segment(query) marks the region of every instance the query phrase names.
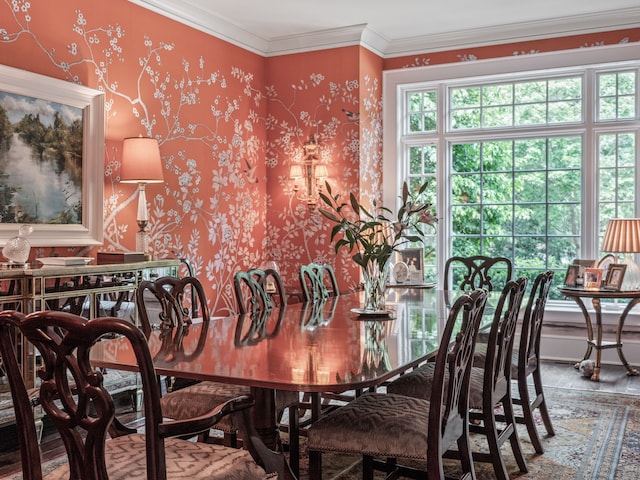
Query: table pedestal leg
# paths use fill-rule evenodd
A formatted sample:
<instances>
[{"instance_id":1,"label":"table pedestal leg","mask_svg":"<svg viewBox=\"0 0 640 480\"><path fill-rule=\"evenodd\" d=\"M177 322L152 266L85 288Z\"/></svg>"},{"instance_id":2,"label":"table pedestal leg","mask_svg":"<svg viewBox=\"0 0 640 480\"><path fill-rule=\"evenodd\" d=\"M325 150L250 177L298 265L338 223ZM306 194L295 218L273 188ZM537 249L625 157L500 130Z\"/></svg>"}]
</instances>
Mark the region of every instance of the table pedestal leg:
<instances>
[{"instance_id":1,"label":"table pedestal leg","mask_svg":"<svg viewBox=\"0 0 640 480\"><path fill-rule=\"evenodd\" d=\"M255 400L254 412L253 417L256 430L260 437L268 448L277 451L280 444L279 439L279 432L277 424L276 412L275 389L259 388L252 387L251 390Z\"/></svg>"}]
</instances>

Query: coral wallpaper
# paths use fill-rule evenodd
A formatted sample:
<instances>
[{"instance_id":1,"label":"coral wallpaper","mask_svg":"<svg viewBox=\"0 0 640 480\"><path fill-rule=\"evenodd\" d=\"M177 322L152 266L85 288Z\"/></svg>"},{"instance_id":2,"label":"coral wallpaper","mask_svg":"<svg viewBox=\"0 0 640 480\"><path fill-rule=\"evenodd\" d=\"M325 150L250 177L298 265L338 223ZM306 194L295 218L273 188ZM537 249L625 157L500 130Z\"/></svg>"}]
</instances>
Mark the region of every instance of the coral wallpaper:
<instances>
[{"instance_id":1,"label":"coral wallpaper","mask_svg":"<svg viewBox=\"0 0 640 480\"><path fill-rule=\"evenodd\" d=\"M312 134L320 144L319 161L327 166L330 184L335 192L355 192L365 203L380 197L382 150L382 74L383 70L626 42L640 42L639 29L384 59L359 46L265 58L124 1L90 2L78 0L0 0L0 63L104 91L106 98L106 131L104 167L104 245L99 250L135 250L137 191L135 185L119 183L122 138L140 135L158 138L164 167L164 183L147 186L150 222L151 249L155 258L186 257L206 287L212 311L221 314L236 311L231 279L236 271L275 260L289 289L298 289L297 271L300 263L327 262L335 266L342 289L355 288L360 274L344 252L336 258L329 240L331 225L300 199L289 176L289 167L303 158L302 146ZM97 249L57 248L59 255L93 255ZM32 257L52 255L51 248L33 248Z\"/></svg>"}]
</instances>

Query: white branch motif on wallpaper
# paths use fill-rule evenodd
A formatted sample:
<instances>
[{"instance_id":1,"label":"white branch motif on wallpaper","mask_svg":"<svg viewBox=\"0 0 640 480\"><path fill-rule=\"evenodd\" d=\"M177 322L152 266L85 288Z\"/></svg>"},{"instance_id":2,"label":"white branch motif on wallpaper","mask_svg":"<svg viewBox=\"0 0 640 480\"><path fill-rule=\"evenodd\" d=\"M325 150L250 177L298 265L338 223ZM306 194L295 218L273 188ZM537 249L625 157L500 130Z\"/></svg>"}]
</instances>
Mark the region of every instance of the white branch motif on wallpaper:
<instances>
[{"instance_id":1,"label":"white branch motif on wallpaper","mask_svg":"<svg viewBox=\"0 0 640 480\"><path fill-rule=\"evenodd\" d=\"M360 145L358 139L358 123L342 114L341 110L358 111L358 80L338 84L317 73L292 85L286 96L269 87L262 91L252 86L253 75L231 66L229 79L218 71L208 72L205 59L200 57L195 68L183 58L181 75L162 64L190 51L189 46L157 42L144 35L142 53L137 60L138 72L133 77L120 44L127 34L119 24L89 28L87 17L78 9L72 31L78 38L61 49L47 45L30 28L32 5L28 2L4 0L5 8L12 14L0 16L0 43L32 42L67 79L79 83L82 78L80 72L93 72L96 87L106 93L107 128L132 115L146 134L159 140L165 164L165 191L150 198L150 235L152 250L157 258L172 257L174 251L187 258L198 276L205 276L212 286L209 300L212 311L221 313L235 311L235 303L231 286L235 271L253 266L261 248L280 261L284 277L295 278L298 262L328 261L331 248L321 220L293 198L289 179L282 176L278 179L290 201L278 215L278 223L267 224L268 237L259 245L261 235L254 234L256 227L266 224L265 210L273 205L273 195L253 186L265 179L262 155L266 155L266 169L288 164L299 157L309 131L314 132L323 145L323 162L339 155L350 164L334 181L346 191L358 188ZM104 202L105 248L121 250L124 237L131 238L133 226L119 221L119 214L136 200L136 191L126 197L118 181L120 166L118 139L107 141L105 168L106 185ZM310 89L317 104L308 112L297 106L297 94L302 91L308 102ZM305 254L287 264L280 252L302 249ZM210 103L209 118L193 114L193 106ZM231 97L227 94L230 81L239 82L242 94ZM268 100L270 112L277 108L279 117L263 114L260 103ZM199 145L209 158L193 156L191 145ZM255 133L260 122L267 131L267 142ZM377 100L372 113L379 118L381 109Z\"/></svg>"}]
</instances>

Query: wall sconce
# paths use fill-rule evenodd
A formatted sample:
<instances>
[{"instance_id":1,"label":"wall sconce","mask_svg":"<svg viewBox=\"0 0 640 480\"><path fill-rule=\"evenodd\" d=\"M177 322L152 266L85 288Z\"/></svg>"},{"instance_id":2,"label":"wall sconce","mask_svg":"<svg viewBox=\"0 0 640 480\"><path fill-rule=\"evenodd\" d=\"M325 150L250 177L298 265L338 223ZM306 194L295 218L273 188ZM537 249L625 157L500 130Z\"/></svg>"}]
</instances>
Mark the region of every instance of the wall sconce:
<instances>
[{"instance_id":1,"label":"wall sconce","mask_svg":"<svg viewBox=\"0 0 640 480\"><path fill-rule=\"evenodd\" d=\"M318 160L317 153L319 146L313 134L307 143L303 144L304 154L303 164L295 164L290 167L290 178L294 180L294 192L298 193L300 189L298 179L303 179L304 183L304 191L300 198L307 203L310 210L314 209L318 199L318 194L322 189L322 183L328 174L326 165L318 164Z\"/></svg>"},{"instance_id":2,"label":"wall sconce","mask_svg":"<svg viewBox=\"0 0 640 480\"><path fill-rule=\"evenodd\" d=\"M148 221L148 213L145 190L148 183L163 183L163 176L161 160L157 139L139 136L135 137L125 138L123 144L122 165L120 179L120 183L137 183L139 195L138 201L137 220L139 230L136 234L136 250L146 254L148 246L146 228Z\"/></svg>"}]
</instances>

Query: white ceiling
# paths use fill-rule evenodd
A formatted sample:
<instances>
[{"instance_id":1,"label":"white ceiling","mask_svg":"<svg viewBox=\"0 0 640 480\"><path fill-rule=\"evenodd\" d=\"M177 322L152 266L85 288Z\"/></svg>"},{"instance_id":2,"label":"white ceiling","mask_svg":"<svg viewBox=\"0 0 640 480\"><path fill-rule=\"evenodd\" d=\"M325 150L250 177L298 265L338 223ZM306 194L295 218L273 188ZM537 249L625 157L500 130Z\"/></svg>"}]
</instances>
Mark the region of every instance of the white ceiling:
<instances>
[{"instance_id":1,"label":"white ceiling","mask_svg":"<svg viewBox=\"0 0 640 480\"><path fill-rule=\"evenodd\" d=\"M448 0L437 2L433 0L267 0L129 0L134 3L234 43L262 55L272 55L354 44L361 44L384 56L395 56L461 47L467 45L479 45L592 32L607 29L640 27L640 1L635 0Z\"/></svg>"}]
</instances>

